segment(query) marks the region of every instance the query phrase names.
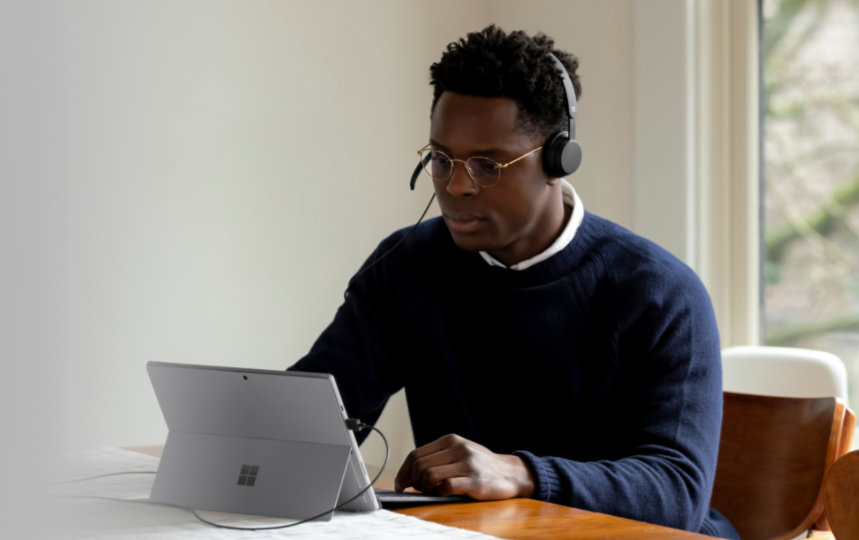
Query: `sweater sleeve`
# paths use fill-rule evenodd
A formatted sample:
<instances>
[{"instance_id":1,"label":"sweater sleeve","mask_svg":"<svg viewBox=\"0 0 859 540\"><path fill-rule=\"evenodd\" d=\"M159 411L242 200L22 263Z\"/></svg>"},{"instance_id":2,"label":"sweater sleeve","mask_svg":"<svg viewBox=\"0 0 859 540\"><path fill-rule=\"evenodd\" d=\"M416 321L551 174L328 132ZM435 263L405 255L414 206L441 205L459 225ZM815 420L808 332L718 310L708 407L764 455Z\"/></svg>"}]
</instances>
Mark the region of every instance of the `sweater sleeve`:
<instances>
[{"instance_id":1,"label":"sweater sleeve","mask_svg":"<svg viewBox=\"0 0 859 540\"><path fill-rule=\"evenodd\" d=\"M617 283L617 309L616 349L625 382L611 430L615 435L620 451L609 459L578 461L555 456L539 456L527 451L516 452L533 472L536 485L534 498L694 531L700 530L707 515L714 476L721 423L722 401L720 350L717 328L709 297L697 277L684 266L679 271L675 268L632 272Z\"/></svg>"},{"instance_id":2,"label":"sweater sleeve","mask_svg":"<svg viewBox=\"0 0 859 540\"><path fill-rule=\"evenodd\" d=\"M333 320L317 339L308 354L288 369L292 370L329 373L334 375L348 415L370 424L375 423L391 395L402 387L402 382L393 359L397 333L392 326L395 322L395 317L390 317L389 294L385 286L384 270L376 262L379 253L384 253L396 239L392 237L382 243L350 281L343 303L338 309ZM359 439L366 437L367 432L359 433Z\"/></svg>"}]
</instances>

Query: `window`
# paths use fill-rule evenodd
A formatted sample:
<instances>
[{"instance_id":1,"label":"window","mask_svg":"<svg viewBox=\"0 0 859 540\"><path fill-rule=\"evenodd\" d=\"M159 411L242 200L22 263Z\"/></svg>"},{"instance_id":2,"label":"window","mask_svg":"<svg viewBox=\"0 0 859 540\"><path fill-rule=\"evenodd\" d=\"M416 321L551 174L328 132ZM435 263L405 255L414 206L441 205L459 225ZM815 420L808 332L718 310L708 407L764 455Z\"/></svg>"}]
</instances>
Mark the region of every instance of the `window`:
<instances>
[{"instance_id":1,"label":"window","mask_svg":"<svg viewBox=\"0 0 859 540\"><path fill-rule=\"evenodd\" d=\"M763 33L762 46L764 97L762 102L764 183L762 198L764 238L763 268L764 330L766 344L820 349L834 353L846 363L852 407L859 403L859 68L859 0L762 0Z\"/></svg>"}]
</instances>

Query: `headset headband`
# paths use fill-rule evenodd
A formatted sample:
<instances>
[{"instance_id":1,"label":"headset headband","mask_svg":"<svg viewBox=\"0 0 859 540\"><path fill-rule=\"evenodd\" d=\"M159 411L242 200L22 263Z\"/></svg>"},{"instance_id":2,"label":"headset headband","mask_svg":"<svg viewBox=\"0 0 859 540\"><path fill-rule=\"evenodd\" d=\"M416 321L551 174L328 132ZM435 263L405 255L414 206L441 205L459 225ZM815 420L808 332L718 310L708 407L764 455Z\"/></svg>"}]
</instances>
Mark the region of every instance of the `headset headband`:
<instances>
[{"instance_id":1,"label":"headset headband","mask_svg":"<svg viewBox=\"0 0 859 540\"><path fill-rule=\"evenodd\" d=\"M575 122L577 111L577 105L574 87L567 71L565 67L559 59L552 53L548 53L549 56L553 61L560 72L562 77L562 82L564 86L569 118L570 118L569 137L571 139L575 139Z\"/></svg>"}]
</instances>

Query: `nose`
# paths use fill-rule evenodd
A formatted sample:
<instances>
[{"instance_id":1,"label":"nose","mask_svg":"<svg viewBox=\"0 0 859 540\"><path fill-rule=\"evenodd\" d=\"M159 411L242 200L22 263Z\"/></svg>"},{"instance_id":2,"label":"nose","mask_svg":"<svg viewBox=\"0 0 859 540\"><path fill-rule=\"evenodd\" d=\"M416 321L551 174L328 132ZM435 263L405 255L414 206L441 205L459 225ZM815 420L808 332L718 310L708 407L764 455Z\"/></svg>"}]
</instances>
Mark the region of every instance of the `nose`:
<instances>
[{"instance_id":1,"label":"nose","mask_svg":"<svg viewBox=\"0 0 859 540\"><path fill-rule=\"evenodd\" d=\"M446 191L453 196L459 197L475 195L479 189L477 185L470 176L464 163L458 162L454 168L451 178L447 181Z\"/></svg>"}]
</instances>

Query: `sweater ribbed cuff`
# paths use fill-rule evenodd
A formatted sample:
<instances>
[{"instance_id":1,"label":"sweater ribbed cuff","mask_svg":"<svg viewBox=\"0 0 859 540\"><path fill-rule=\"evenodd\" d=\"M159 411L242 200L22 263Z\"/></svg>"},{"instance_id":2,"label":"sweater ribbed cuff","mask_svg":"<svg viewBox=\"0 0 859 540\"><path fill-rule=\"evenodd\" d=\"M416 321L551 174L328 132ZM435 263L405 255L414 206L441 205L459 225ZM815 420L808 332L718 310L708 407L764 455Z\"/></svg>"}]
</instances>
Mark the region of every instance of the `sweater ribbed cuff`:
<instances>
[{"instance_id":1,"label":"sweater ribbed cuff","mask_svg":"<svg viewBox=\"0 0 859 540\"><path fill-rule=\"evenodd\" d=\"M512 453L521 458L530 469L534 478L535 488L532 498L543 501L552 501L558 496L560 489L558 478L550 463L546 460L538 457L528 451L520 450Z\"/></svg>"}]
</instances>

